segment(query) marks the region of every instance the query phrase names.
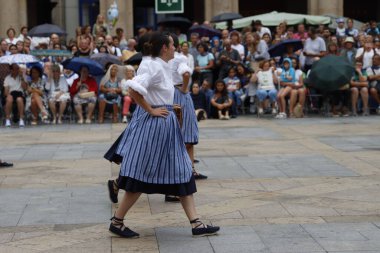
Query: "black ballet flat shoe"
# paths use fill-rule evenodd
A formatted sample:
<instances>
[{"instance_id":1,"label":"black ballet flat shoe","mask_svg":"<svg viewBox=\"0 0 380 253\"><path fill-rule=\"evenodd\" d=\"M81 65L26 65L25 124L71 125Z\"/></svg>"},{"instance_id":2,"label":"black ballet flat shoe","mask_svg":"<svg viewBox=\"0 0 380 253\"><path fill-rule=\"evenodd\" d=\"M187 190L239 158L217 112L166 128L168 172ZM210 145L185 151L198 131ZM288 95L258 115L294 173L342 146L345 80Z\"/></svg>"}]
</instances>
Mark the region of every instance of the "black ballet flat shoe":
<instances>
[{"instance_id":1,"label":"black ballet flat shoe","mask_svg":"<svg viewBox=\"0 0 380 253\"><path fill-rule=\"evenodd\" d=\"M180 202L180 201L179 197L170 195L165 195L165 202Z\"/></svg>"},{"instance_id":2,"label":"black ballet flat shoe","mask_svg":"<svg viewBox=\"0 0 380 253\"><path fill-rule=\"evenodd\" d=\"M124 238L139 238L139 234L124 226L123 219L115 218L117 217L112 217L111 220L112 221L110 225L109 230L110 232Z\"/></svg>"},{"instance_id":3,"label":"black ballet flat shoe","mask_svg":"<svg viewBox=\"0 0 380 253\"><path fill-rule=\"evenodd\" d=\"M13 163L1 162L0 163L0 167L12 167L13 165Z\"/></svg>"},{"instance_id":4,"label":"black ballet flat shoe","mask_svg":"<svg viewBox=\"0 0 380 253\"><path fill-rule=\"evenodd\" d=\"M189 222L192 224L198 224L196 227L192 228L192 233L193 237L197 237L208 236L217 235L217 233L220 229L220 227L216 226L207 225L203 224L198 218L191 221Z\"/></svg>"},{"instance_id":5,"label":"black ballet flat shoe","mask_svg":"<svg viewBox=\"0 0 380 253\"><path fill-rule=\"evenodd\" d=\"M115 182L114 180L108 180L107 186L109 193L109 197L112 203L118 203L118 190L116 192L115 187L116 185L117 189L118 189L118 187Z\"/></svg>"},{"instance_id":6,"label":"black ballet flat shoe","mask_svg":"<svg viewBox=\"0 0 380 253\"><path fill-rule=\"evenodd\" d=\"M194 163L199 163L199 160L195 159L194 158Z\"/></svg>"},{"instance_id":7,"label":"black ballet flat shoe","mask_svg":"<svg viewBox=\"0 0 380 253\"><path fill-rule=\"evenodd\" d=\"M208 178L208 176L198 173L194 171L193 170L193 175L196 180L203 180Z\"/></svg>"}]
</instances>

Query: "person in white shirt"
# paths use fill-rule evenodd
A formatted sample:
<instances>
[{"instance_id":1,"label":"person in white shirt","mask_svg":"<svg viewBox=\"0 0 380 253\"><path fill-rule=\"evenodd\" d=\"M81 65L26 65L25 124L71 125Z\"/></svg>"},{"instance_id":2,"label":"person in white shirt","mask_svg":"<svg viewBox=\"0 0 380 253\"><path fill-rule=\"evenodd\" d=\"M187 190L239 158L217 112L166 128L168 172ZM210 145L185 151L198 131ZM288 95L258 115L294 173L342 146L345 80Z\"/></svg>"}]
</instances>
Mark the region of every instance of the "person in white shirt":
<instances>
[{"instance_id":1,"label":"person in white shirt","mask_svg":"<svg viewBox=\"0 0 380 253\"><path fill-rule=\"evenodd\" d=\"M181 47L181 54L185 56L186 56L187 60L187 65L190 67L191 71L195 71L194 70L195 65L194 58L189 52L189 46L188 42L182 42ZM190 83L192 83L191 81L190 79Z\"/></svg>"},{"instance_id":2,"label":"person in white shirt","mask_svg":"<svg viewBox=\"0 0 380 253\"><path fill-rule=\"evenodd\" d=\"M240 42L240 36L239 32L235 31L234 31L230 33L231 47L239 52L240 58L243 59L245 58L245 51L244 47Z\"/></svg>"},{"instance_id":3,"label":"person in white shirt","mask_svg":"<svg viewBox=\"0 0 380 253\"><path fill-rule=\"evenodd\" d=\"M373 57L375 54L379 54L378 50L373 47L373 43L371 42L366 42L364 45L364 47L362 47L357 50L356 57L356 61L361 61L363 64L363 68L366 69L371 67L372 65L372 61Z\"/></svg>"},{"instance_id":4,"label":"person in white shirt","mask_svg":"<svg viewBox=\"0 0 380 253\"><path fill-rule=\"evenodd\" d=\"M272 113L274 116L277 112L275 105L277 97L277 90L274 85L278 83L277 77L275 73L275 69L270 67L270 60L264 60L260 65L260 71L251 78L252 82L257 82L258 84L256 94L260 103L258 111L259 114L263 114L265 109L268 107L267 103L268 99L271 102Z\"/></svg>"},{"instance_id":5,"label":"person in white shirt","mask_svg":"<svg viewBox=\"0 0 380 253\"><path fill-rule=\"evenodd\" d=\"M16 43L20 40L14 36L16 36L16 32L15 29L11 28L9 28L6 33L7 33L8 38L7 38L4 40L8 43L6 44L11 44L16 45Z\"/></svg>"},{"instance_id":6,"label":"person in white shirt","mask_svg":"<svg viewBox=\"0 0 380 253\"><path fill-rule=\"evenodd\" d=\"M174 88L169 60L173 59L175 50L173 39L160 33L151 34L150 46L153 59L147 72L141 74L126 82L133 98L142 108L144 112L140 114L133 127L133 135L128 135L125 142L125 148L122 153L123 157L119 175L119 187L126 191L111 221L109 231L124 238L138 238L139 234L126 227L123 221L128 211L143 193L149 194L158 193L178 196L192 227L192 234L198 236L216 235L220 228L216 226L205 225L199 220L196 210L193 195L196 191L191 162L184 144L178 121L173 111Z\"/></svg>"},{"instance_id":7,"label":"person in white shirt","mask_svg":"<svg viewBox=\"0 0 380 253\"><path fill-rule=\"evenodd\" d=\"M23 118L24 118L24 111L26 99L24 93L27 88L27 84L25 81L25 74L20 68L17 64L11 64L11 73L5 78L4 83L4 94L6 98L5 111L6 117L6 121L5 126L10 128L11 124L10 118L14 100L17 104L17 107L19 115L19 127L24 127L25 126Z\"/></svg>"},{"instance_id":8,"label":"person in white shirt","mask_svg":"<svg viewBox=\"0 0 380 253\"><path fill-rule=\"evenodd\" d=\"M337 25L336 32L336 36L339 37L346 37L346 31L344 18L339 18L336 20L338 27Z\"/></svg>"},{"instance_id":9,"label":"person in white shirt","mask_svg":"<svg viewBox=\"0 0 380 253\"><path fill-rule=\"evenodd\" d=\"M268 33L271 37L271 32L269 28L265 27L262 26L262 24L261 20L257 20L252 23L255 25L253 25L256 30L256 31L260 36L261 39L265 33Z\"/></svg>"},{"instance_id":10,"label":"person in white shirt","mask_svg":"<svg viewBox=\"0 0 380 253\"><path fill-rule=\"evenodd\" d=\"M380 55L376 53L373 57L372 62L373 60L373 64L372 66L367 68L366 71L368 77L369 85L369 91L372 98L377 102L378 106L377 110L377 114L380 114Z\"/></svg>"},{"instance_id":11,"label":"person in white shirt","mask_svg":"<svg viewBox=\"0 0 380 253\"><path fill-rule=\"evenodd\" d=\"M290 96L290 111L294 114L289 116L303 117L303 110L305 102L306 96L306 89L305 89L303 80L304 78L304 73L302 72L299 60L296 58L291 58L293 67L295 70L295 84L292 88L292 90ZM297 99L299 105L301 109L299 113L301 113L298 115L294 115L296 114L295 109L297 103Z\"/></svg>"},{"instance_id":12,"label":"person in white shirt","mask_svg":"<svg viewBox=\"0 0 380 253\"><path fill-rule=\"evenodd\" d=\"M306 57L305 62L305 72L312 68L311 67L315 60L315 58L319 58L324 56L326 52L326 45L324 40L316 35L316 31L314 27L310 27L308 34L309 38L306 39L304 46L303 55Z\"/></svg>"}]
</instances>

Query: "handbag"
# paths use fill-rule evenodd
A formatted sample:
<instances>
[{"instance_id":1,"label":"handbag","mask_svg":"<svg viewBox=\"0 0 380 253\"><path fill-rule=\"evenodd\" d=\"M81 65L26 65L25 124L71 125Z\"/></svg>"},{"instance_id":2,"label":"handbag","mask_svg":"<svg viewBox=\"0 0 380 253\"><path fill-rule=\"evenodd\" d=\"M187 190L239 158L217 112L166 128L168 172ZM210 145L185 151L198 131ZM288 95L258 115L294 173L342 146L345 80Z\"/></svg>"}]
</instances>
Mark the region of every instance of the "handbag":
<instances>
[{"instance_id":1,"label":"handbag","mask_svg":"<svg viewBox=\"0 0 380 253\"><path fill-rule=\"evenodd\" d=\"M93 91L89 92L80 92L78 95L79 97L83 99L95 97L95 92Z\"/></svg>"}]
</instances>

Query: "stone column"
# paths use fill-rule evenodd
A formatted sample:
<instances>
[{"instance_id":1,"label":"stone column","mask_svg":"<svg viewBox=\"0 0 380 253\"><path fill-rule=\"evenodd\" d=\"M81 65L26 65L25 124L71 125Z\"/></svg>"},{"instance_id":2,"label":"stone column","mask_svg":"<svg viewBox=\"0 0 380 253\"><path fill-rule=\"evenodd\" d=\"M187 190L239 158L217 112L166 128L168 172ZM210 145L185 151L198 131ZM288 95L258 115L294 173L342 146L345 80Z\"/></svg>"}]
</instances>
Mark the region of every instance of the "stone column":
<instances>
[{"instance_id":1,"label":"stone column","mask_svg":"<svg viewBox=\"0 0 380 253\"><path fill-rule=\"evenodd\" d=\"M65 26L61 28L63 28L66 30L67 34L67 43L71 38L75 38L75 33L76 29L79 25L79 1L75 0L65 0L65 5L64 3L65 12L64 10L65 16Z\"/></svg>"},{"instance_id":2,"label":"stone column","mask_svg":"<svg viewBox=\"0 0 380 253\"><path fill-rule=\"evenodd\" d=\"M28 26L27 13L27 1L25 0L18 0L19 2L19 20L20 30L22 26Z\"/></svg>"},{"instance_id":3,"label":"stone column","mask_svg":"<svg viewBox=\"0 0 380 253\"><path fill-rule=\"evenodd\" d=\"M113 29L112 34L113 35L115 34L115 30L118 26L119 27L124 29L125 35L128 38L133 36L133 0L118 0L116 1L117 3L119 12L119 16L118 21L115 28ZM102 14L107 20L107 11L112 3L114 2L114 0L100 0L100 14Z\"/></svg>"},{"instance_id":4,"label":"stone column","mask_svg":"<svg viewBox=\"0 0 380 253\"><path fill-rule=\"evenodd\" d=\"M219 14L226 12L234 12L239 13L239 0L205 0L205 19L210 21L212 17Z\"/></svg>"},{"instance_id":5,"label":"stone column","mask_svg":"<svg viewBox=\"0 0 380 253\"><path fill-rule=\"evenodd\" d=\"M2 11L0 17L0 36L2 37L6 37L6 33L7 29L11 27L15 29L16 31L16 37L21 27L20 25L19 8L19 1L0 0L0 6L2 7Z\"/></svg>"},{"instance_id":6,"label":"stone column","mask_svg":"<svg viewBox=\"0 0 380 253\"><path fill-rule=\"evenodd\" d=\"M308 0L308 10L309 14L314 15L323 15L330 14L338 16L343 16L343 0Z\"/></svg>"}]
</instances>

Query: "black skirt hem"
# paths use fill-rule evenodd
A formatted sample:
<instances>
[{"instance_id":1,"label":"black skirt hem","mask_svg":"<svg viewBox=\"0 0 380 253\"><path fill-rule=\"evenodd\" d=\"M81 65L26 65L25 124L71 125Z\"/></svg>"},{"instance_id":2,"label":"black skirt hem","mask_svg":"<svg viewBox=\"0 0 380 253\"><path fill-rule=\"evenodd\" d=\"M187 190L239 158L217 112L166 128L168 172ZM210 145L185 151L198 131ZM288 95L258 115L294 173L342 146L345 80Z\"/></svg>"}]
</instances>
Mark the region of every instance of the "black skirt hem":
<instances>
[{"instance_id":1,"label":"black skirt hem","mask_svg":"<svg viewBox=\"0 0 380 253\"><path fill-rule=\"evenodd\" d=\"M123 176L119 175L117 182L119 189L125 190L126 192L130 192L135 193L139 192L147 194L159 194L179 196L187 196L197 192L194 176L193 175L188 183L172 184L156 184L143 182L132 178L127 176Z\"/></svg>"}]
</instances>

